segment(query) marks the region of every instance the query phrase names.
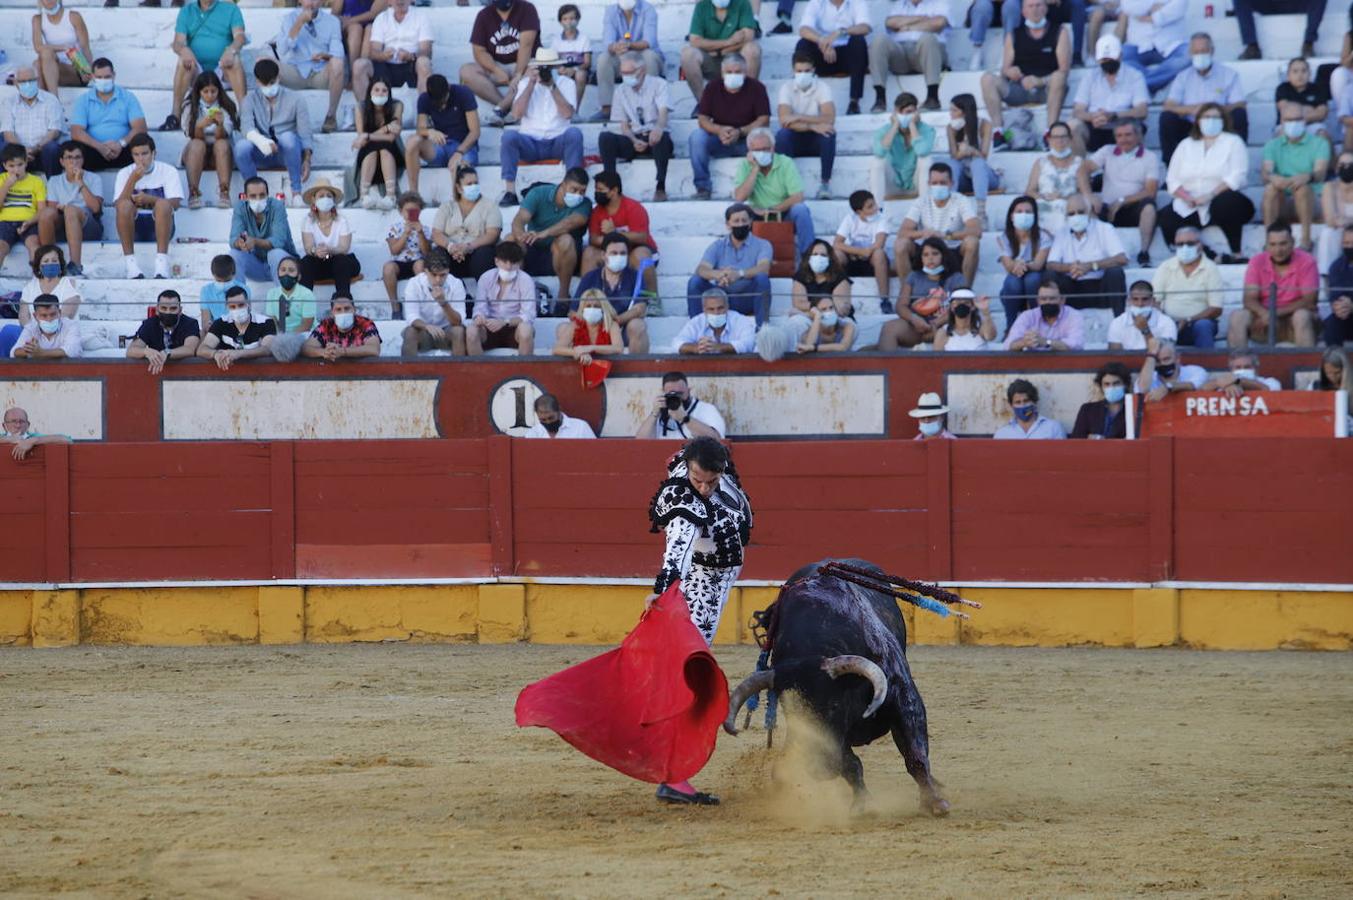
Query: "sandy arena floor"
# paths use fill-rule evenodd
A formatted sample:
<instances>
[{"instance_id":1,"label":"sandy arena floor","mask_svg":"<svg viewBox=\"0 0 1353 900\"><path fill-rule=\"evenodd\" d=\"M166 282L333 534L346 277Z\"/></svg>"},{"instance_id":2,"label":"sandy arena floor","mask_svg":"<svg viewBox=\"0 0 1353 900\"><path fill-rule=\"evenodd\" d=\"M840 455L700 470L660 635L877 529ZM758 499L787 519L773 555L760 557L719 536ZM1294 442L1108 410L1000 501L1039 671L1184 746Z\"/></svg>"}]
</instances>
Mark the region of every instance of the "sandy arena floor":
<instances>
[{"instance_id":1,"label":"sandy arena floor","mask_svg":"<svg viewBox=\"0 0 1353 900\"><path fill-rule=\"evenodd\" d=\"M0 895L30 896L69 891L111 897L704 896L1005 896L1128 895L1304 897L1353 895L1353 665L1348 654L923 648L913 651L913 667L931 713L932 760L955 808L945 821L920 816L917 793L890 742L862 752L873 801L864 816L851 817L842 783L769 791L763 732L723 739L697 785L724 795L721 809L659 808L648 788L594 764L542 729L516 730L511 709L520 686L592 653L585 648L385 645L293 648L12 650L0 653ZM732 680L749 672L755 653L743 647L718 653Z\"/></svg>"}]
</instances>

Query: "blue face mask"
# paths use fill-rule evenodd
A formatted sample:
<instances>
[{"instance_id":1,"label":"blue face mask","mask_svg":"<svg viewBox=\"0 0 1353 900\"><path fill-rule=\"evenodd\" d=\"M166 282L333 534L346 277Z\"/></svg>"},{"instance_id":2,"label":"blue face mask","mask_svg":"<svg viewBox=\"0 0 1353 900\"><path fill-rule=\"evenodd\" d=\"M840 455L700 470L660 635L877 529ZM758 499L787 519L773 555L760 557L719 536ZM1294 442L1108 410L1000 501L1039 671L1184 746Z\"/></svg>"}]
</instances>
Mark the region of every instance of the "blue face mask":
<instances>
[{"instance_id":1,"label":"blue face mask","mask_svg":"<svg viewBox=\"0 0 1353 900\"><path fill-rule=\"evenodd\" d=\"M949 185L935 184L930 186L929 190L933 199L938 202L943 202L948 200L951 193L951 189Z\"/></svg>"},{"instance_id":2,"label":"blue face mask","mask_svg":"<svg viewBox=\"0 0 1353 900\"><path fill-rule=\"evenodd\" d=\"M1033 212L1024 212L1022 211L1013 213L1012 220L1013 225L1018 229L1025 230L1032 228L1035 216Z\"/></svg>"},{"instance_id":3,"label":"blue face mask","mask_svg":"<svg viewBox=\"0 0 1353 900\"><path fill-rule=\"evenodd\" d=\"M1113 385L1103 389L1105 400L1110 403L1119 403L1123 401L1125 396L1125 387L1122 385Z\"/></svg>"},{"instance_id":4,"label":"blue face mask","mask_svg":"<svg viewBox=\"0 0 1353 900\"><path fill-rule=\"evenodd\" d=\"M32 99L36 97L38 93L38 83L34 80L32 81L19 82L17 85L18 92L21 97L25 99Z\"/></svg>"},{"instance_id":5,"label":"blue face mask","mask_svg":"<svg viewBox=\"0 0 1353 900\"><path fill-rule=\"evenodd\" d=\"M464 199L475 201L479 200L481 196L481 187L477 182L462 186L461 192Z\"/></svg>"},{"instance_id":6,"label":"blue face mask","mask_svg":"<svg viewBox=\"0 0 1353 900\"><path fill-rule=\"evenodd\" d=\"M564 202L567 207L572 208L576 207L583 202L585 198L582 194L572 193L564 193Z\"/></svg>"},{"instance_id":7,"label":"blue face mask","mask_svg":"<svg viewBox=\"0 0 1353 900\"><path fill-rule=\"evenodd\" d=\"M60 276L62 271L62 266L58 263L42 263L39 268L40 273L42 278L56 278Z\"/></svg>"},{"instance_id":8,"label":"blue face mask","mask_svg":"<svg viewBox=\"0 0 1353 900\"><path fill-rule=\"evenodd\" d=\"M1044 28L1048 22L1046 15L1042 20L1036 21L1030 20L1026 18L1024 21L1025 26L1031 30L1038 30Z\"/></svg>"},{"instance_id":9,"label":"blue face mask","mask_svg":"<svg viewBox=\"0 0 1353 900\"><path fill-rule=\"evenodd\" d=\"M1214 137L1218 135L1222 132L1222 120L1217 117L1205 117L1200 119L1198 123L1200 131L1205 137Z\"/></svg>"},{"instance_id":10,"label":"blue face mask","mask_svg":"<svg viewBox=\"0 0 1353 900\"><path fill-rule=\"evenodd\" d=\"M1035 419L1038 413L1038 409L1036 404L1031 404L1021 407L1013 407L1014 416L1021 421L1027 422Z\"/></svg>"}]
</instances>

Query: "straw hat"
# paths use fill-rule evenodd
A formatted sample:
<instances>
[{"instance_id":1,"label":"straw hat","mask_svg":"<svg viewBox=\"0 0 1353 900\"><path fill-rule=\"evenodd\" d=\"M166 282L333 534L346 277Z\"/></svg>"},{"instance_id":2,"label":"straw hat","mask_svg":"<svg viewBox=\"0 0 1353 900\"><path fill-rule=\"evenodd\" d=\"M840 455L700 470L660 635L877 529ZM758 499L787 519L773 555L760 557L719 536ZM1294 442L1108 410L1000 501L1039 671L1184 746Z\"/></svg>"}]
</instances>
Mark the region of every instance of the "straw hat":
<instances>
[{"instance_id":1,"label":"straw hat","mask_svg":"<svg viewBox=\"0 0 1353 900\"><path fill-rule=\"evenodd\" d=\"M529 64L531 66L539 67L564 65L566 61L561 58L557 50L550 48L538 47L534 55Z\"/></svg>"},{"instance_id":2,"label":"straw hat","mask_svg":"<svg viewBox=\"0 0 1353 900\"><path fill-rule=\"evenodd\" d=\"M914 418L928 418L948 413L948 407L944 405L937 393L928 391L920 396L917 407L909 411L909 415Z\"/></svg>"},{"instance_id":3,"label":"straw hat","mask_svg":"<svg viewBox=\"0 0 1353 900\"><path fill-rule=\"evenodd\" d=\"M327 178L318 178L309 188L305 190L302 196L303 202L308 206L313 206L316 196L323 191L331 194L337 204L343 201L343 190L332 184Z\"/></svg>"}]
</instances>

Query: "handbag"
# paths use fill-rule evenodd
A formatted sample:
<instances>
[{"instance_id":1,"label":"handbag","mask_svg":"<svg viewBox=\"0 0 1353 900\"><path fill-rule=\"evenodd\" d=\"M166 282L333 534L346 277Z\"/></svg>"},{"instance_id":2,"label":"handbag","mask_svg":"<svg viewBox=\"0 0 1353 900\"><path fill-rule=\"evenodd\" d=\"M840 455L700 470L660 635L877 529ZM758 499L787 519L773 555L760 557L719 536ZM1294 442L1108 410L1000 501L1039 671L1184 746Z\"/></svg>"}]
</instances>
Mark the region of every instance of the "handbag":
<instances>
[{"instance_id":1,"label":"handbag","mask_svg":"<svg viewBox=\"0 0 1353 900\"><path fill-rule=\"evenodd\" d=\"M784 221L779 212L768 212L765 219L753 222L752 233L771 243L773 252L769 276L775 278L788 278L793 276L797 267L794 227L792 222Z\"/></svg>"}]
</instances>

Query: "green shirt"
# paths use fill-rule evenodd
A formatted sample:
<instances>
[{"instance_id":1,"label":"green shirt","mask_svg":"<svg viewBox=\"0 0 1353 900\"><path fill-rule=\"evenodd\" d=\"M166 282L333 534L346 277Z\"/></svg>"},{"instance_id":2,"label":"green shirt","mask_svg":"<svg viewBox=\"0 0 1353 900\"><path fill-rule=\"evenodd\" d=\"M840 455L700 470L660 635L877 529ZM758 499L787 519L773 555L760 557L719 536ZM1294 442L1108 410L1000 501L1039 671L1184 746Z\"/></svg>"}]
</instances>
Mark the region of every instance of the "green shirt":
<instances>
[{"instance_id":1,"label":"green shirt","mask_svg":"<svg viewBox=\"0 0 1353 900\"><path fill-rule=\"evenodd\" d=\"M915 171L918 157L931 154L935 138L935 130L930 126L922 122L917 125L918 135L916 142L910 147L900 132L887 149L883 145L882 140L889 130L891 123L883 125L875 134L873 152L875 156L887 160L899 188L905 192L915 190Z\"/></svg>"},{"instance_id":2,"label":"green shirt","mask_svg":"<svg viewBox=\"0 0 1353 900\"><path fill-rule=\"evenodd\" d=\"M283 328L287 332L299 332L302 321L307 318L313 321L315 313L315 296L311 290L297 283L288 299L288 308ZM280 318L280 307L283 294L281 286L273 286L266 296L264 314L276 318Z\"/></svg>"},{"instance_id":3,"label":"green shirt","mask_svg":"<svg viewBox=\"0 0 1353 900\"><path fill-rule=\"evenodd\" d=\"M792 158L775 153L768 173L758 171L751 194L747 201L753 207L759 209L771 209L779 205L792 195L803 191L802 180ZM735 184L742 184L748 176L751 170L752 163L744 157L735 176Z\"/></svg>"},{"instance_id":4,"label":"green shirt","mask_svg":"<svg viewBox=\"0 0 1353 900\"><path fill-rule=\"evenodd\" d=\"M527 227L528 231L536 232L548 229L570 216L582 216L582 222L579 226L578 231L584 230L592 208L591 201L584 198L583 202L574 207L563 205L556 205L554 198L558 185L542 184L527 191L522 202L522 207L532 215Z\"/></svg>"},{"instance_id":5,"label":"green shirt","mask_svg":"<svg viewBox=\"0 0 1353 900\"><path fill-rule=\"evenodd\" d=\"M733 0L725 11L726 15L721 22L717 17L715 8L711 0L700 0L693 10L689 34L716 41L727 40L736 32L744 28L759 29L759 24L751 9L749 0Z\"/></svg>"},{"instance_id":6,"label":"green shirt","mask_svg":"<svg viewBox=\"0 0 1353 900\"><path fill-rule=\"evenodd\" d=\"M198 3L186 0L176 19L175 33L184 35L188 46L205 71L216 70L223 52L233 41L233 30L245 28L243 17L238 6L226 0L216 0L210 8L204 12Z\"/></svg>"},{"instance_id":7,"label":"green shirt","mask_svg":"<svg viewBox=\"0 0 1353 900\"><path fill-rule=\"evenodd\" d=\"M1308 133L1294 143L1282 135L1270 139L1264 146L1263 157L1264 162L1273 164L1273 170L1276 175L1283 177L1313 174L1317 164L1321 162L1328 163L1330 156L1329 143L1323 138ZM1319 181L1312 181L1313 192L1319 192L1321 185Z\"/></svg>"}]
</instances>

